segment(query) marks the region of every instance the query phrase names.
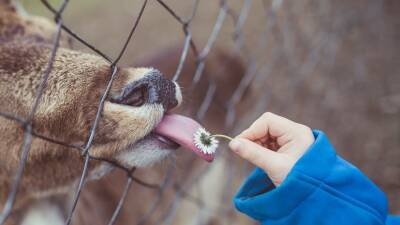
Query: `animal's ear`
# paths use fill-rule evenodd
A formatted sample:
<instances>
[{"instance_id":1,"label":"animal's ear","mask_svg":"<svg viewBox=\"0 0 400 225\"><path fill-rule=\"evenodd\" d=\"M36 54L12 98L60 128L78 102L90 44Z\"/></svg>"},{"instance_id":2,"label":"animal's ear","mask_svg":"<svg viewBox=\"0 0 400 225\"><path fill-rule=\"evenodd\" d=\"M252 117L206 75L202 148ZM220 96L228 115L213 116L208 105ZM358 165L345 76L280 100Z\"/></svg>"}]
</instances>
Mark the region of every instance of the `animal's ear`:
<instances>
[{"instance_id":1,"label":"animal's ear","mask_svg":"<svg viewBox=\"0 0 400 225\"><path fill-rule=\"evenodd\" d=\"M12 1L10 0L0 0L0 5L3 5L1 6L6 5L12 5Z\"/></svg>"},{"instance_id":2,"label":"animal's ear","mask_svg":"<svg viewBox=\"0 0 400 225\"><path fill-rule=\"evenodd\" d=\"M56 32L56 27L54 23L46 18L38 16L30 15L24 10L21 2L10 0L0 0L0 42L4 40L4 41L13 40L14 42L25 39L30 40L30 42L37 42L51 44L53 43L54 35ZM60 42L60 46L71 48L71 42L68 38L68 36L62 36Z\"/></svg>"},{"instance_id":3,"label":"animal's ear","mask_svg":"<svg viewBox=\"0 0 400 225\"><path fill-rule=\"evenodd\" d=\"M16 10L15 5L14 5L12 0L0 0L0 14L2 10L3 11L14 11Z\"/></svg>"}]
</instances>

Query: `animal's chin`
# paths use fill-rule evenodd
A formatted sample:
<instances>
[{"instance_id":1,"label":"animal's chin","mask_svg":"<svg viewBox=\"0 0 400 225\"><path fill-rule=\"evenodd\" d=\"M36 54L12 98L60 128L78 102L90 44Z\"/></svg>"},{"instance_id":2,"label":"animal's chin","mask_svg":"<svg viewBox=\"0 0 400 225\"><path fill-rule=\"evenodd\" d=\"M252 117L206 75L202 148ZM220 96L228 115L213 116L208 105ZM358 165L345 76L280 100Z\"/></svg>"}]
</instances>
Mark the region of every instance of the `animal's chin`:
<instances>
[{"instance_id":1,"label":"animal's chin","mask_svg":"<svg viewBox=\"0 0 400 225\"><path fill-rule=\"evenodd\" d=\"M138 141L134 144L130 145L123 151L117 155L116 160L123 165L127 167L146 167L151 166L167 157L173 151L180 147L177 143L174 142L169 139L157 134L151 132L143 138Z\"/></svg>"},{"instance_id":2,"label":"animal's chin","mask_svg":"<svg viewBox=\"0 0 400 225\"><path fill-rule=\"evenodd\" d=\"M137 167L138 168L148 167L153 165L161 161L167 157L178 148L181 146L172 141L160 135L154 133L150 133L135 143L129 145L116 156L115 159L120 165L129 168ZM91 180L95 180L100 178L109 173L114 167L108 163L104 163L90 173L89 178Z\"/></svg>"}]
</instances>

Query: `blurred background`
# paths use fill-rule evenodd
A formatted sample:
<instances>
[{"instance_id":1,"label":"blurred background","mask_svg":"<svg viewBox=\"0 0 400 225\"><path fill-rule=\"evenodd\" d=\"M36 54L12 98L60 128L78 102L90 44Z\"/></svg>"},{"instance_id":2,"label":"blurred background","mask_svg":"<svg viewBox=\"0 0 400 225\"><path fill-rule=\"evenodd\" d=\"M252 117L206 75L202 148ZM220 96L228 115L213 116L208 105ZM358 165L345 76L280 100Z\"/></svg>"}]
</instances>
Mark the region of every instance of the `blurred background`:
<instances>
[{"instance_id":1,"label":"blurred background","mask_svg":"<svg viewBox=\"0 0 400 225\"><path fill-rule=\"evenodd\" d=\"M171 0L161 2L154 0L147 3L143 16L120 64L124 66L144 65L159 68L166 76L173 76L178 66L186 36L182 24L166 9L165 4L185 22L193 16L186 27L191 33L192 41L178 81L184 88L184 103L180 111L200 120L205 126L214 132L234 135L247 126L265 111L271 111L312 127L325 131L340 155L358 167L388 195L391 213L400 213L400 2L395 0L299 0L295 1L275 0L248 0L206 1ZM215 162L210 165L184 151L177 152L176 157L151 168L138 170L137 176L151 183L163 184L160 192L136 184L130 189L123 210L116 224L255 224L234 210L231 199L253 167L233 156L223 145ZM135 0L103 1L95 0L71 1L63 16L65 25L101 51L115 58L119 52L138 14L143 1ZM110 217L123 189L125 177L116 172L98 182L90 182L85 188L89 194L97 190L101 182L103 187L112 187L113 191L93 195L97 202L91 209L99 219ZM22 0L23 5L29 13L54 17L39 1ZM74 49L92 52L78 42L74 42ZM61 1L51 1L56 7ZM199 69L203 63L204 71Z\"/></svg>"}]
</instances>

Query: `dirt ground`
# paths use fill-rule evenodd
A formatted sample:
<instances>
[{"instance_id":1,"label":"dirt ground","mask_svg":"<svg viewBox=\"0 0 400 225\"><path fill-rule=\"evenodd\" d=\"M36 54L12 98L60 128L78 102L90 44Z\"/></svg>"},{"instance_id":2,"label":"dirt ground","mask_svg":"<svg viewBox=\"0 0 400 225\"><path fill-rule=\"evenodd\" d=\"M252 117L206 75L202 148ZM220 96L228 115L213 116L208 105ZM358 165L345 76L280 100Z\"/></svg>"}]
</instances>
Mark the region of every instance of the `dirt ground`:
<instances>
[{"instance_id":1,"label":"dirt ground","mask_svg":"<svg viewBox=\"0 0 400 225\"><path fill-rule=\"evenodd\" d=\"M239 30L240 36L243 40L243 47L236 50L236 54L242 58L248 69L254 64L255 74L243 97L234 108L239 116L234 118L232 133L237 133L265 111L272 111L326 132L340 155L357 166L380 187L386 192L390 203L390 212L400 214L400 35L400 2L395 0L378 1L374 0L309 0L287 1L282 0L266 1L243 1L235 0L226 2L239 18L241 10L249 4L249 12ZM101 1L86 0L88 1L71 1L64 16L67 25L95 46L112 56L116 56L138 13L142 0ZM183 46L184 35L182 31L182 26L155 1L149 1L148 5L126 53L122 59L121 65L136 65L144 59L172 46ZM220 3L216 1L200 1L192 27L194 43L201 49L205 44L212 30L220 9ZM235 22L228 14L214 46L235 51L237 45L232 37L235 30ZM188 17L193 9L193 2L185 0L164 1L181 16ZM26 0L24 3L30 12L49 15L41 4ZM236 179L241 180L250 168L245 167L244 171L239 172ZM238 188L240 182L234 181L231 196ZM217 94L223 94L224 85L217 87ZM77 43L76 48L90 51ZM221 202L230 204L230 199L225 199ZM229 79L229 74L223 74Z\"/></svg>"}]
</instances>

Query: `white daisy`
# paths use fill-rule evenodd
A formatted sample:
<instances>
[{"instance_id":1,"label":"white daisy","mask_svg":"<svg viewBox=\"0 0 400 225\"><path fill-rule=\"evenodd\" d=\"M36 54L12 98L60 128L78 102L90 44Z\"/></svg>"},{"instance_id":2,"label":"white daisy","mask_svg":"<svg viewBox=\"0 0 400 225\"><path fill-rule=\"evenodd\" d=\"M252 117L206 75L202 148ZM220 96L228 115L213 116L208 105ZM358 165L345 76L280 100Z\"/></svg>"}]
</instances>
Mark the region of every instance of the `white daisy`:
<instances>
[{"instance_id":1,"label":"white daisy","mask_svg":"<svg viewBox=\"0 0 400 225\"><path fill-rule=\"evenodd\" d=\"M214 137L207 131L203 128L199 128L194 134L193 138L195 146L203 153L208 154L214 154L219 144L218 140Z\"/></svg>"}]
</instances>

